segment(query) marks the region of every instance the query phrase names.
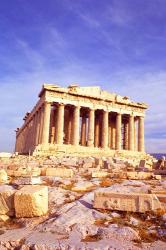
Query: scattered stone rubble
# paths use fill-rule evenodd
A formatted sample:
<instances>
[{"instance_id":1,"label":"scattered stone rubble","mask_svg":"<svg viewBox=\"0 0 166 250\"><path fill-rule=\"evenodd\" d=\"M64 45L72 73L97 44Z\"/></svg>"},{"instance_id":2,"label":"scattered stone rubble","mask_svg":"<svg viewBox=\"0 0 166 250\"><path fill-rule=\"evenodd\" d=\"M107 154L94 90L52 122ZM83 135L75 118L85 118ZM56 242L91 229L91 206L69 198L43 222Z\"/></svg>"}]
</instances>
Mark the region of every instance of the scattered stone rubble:
<instances>
[{"instance_id":1,"label":"scattered stone rubble","mask_svg":"<svg viewBox=\"0 0 166 250\"><path fill-rule=\"evenodd\" d=\"M89 157L58 157L52 156L48 157L20 156L20 155L0 157L0 249L4 250L15 249L28 250L33 249L42 250L47 249L51 250L56 249L98 249L166 249L166 176L163 171L166 171L165 160L159 161L149 156L145 159L140 160L139 158L108 157L99 158ZM161 174L156 174L156 171L161 171Z\"/></svg>"}]
</instances>

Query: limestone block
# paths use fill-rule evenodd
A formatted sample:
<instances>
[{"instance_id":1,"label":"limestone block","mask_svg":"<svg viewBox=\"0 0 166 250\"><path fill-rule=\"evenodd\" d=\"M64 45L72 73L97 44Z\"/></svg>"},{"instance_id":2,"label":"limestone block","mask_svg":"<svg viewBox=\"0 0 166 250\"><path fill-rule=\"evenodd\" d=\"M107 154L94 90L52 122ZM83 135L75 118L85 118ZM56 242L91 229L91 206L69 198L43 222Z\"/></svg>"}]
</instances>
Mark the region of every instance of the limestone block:
<instances>
[{"instance_id":1,"label":"limestone block","mask_svg":"<svg viewBox=\"0 0 166 250\"><path fill-rule=\"evenodd\" d=\"M52 165L50 166L60 163L58 161L56 162L51 161L53 160L48 159L43 161L43 165L47 165L45 166L50 165Z\"/></svg>"},{"instance_id":2,"label":"limestone block","mask_svg":"<svg viewBox=\"0 0 166 250\"><path fill-rule=\"evenodd\" d=\"M110 167L110 163L108 161L104 160L103 163L103 168L108 169Z\"/></svg>"},{"instance_id":3,"label":"limestone block","mask_svg":"<svg viewBox=\"0 0 166 250\"><path fill-rule=\"evenodd\" d=\"M5 215L0 215L0 222L5 222L9 220L11 218L9 216Z\"/></svg>"},{"instance_id":4,"label":"limestone block","mask_svg":"<svg viewBox=\"0 0 166 250\"><path fill-rule=\"evenodd\" d=\"M127 172L121 171L116 172L118 171L115 172L115 171L109 174L111 175L108 177L122 179L126 179L127 177Z\"/></svg>"},{"instance_id":5,"label":"limestone block","mask_svg":"<svg viewBox=\"0 0 166 250\"><path fill-rule=\"evenodd\" d=\"M17 177L21 176L26 175L27 172L25 168L20 168L16 170L11 169L7 169L7 174L10 176Z\"/></svg>"},{"instance_id":6,"label":"limestone block","mask_svg":"<svg viewBox=\"0 0 166 250\"><path fill-rule=\"evenodd\" d=\"M0 152L0 158L9 158L13 155L11 153L5 152Z\"/></svg>"},{"instance_id":7,"label":"limestone block","mask_svg":"<svg viewBox=\"0 0 166 250\"><path fill-rule=\"evenodd\" d=\"M3 169L1 169L0 172L0 183L4 183L7 182L8 178L6 171Z\"/></svg>"},{"instance_id":8,"label":"limestone block","mask_svg":"<svg viewBox=\"0 0 166 250\"><path fill-rule=\"evenodd\" d=\"M92 177L95 178L104 178L109 176L111 174L106 171L92 171Z\"/></svg>"},{"instance_id":9,"label":"limestone block","mask_svg":"<svg viewBox=\"0 0 166 250\"><path fill-rule=\"evenodd\" d=\"M94 197L94 208L102 209L117 210L122 211L139 212L143 213L147 211L153 211L151 210L161 209L161 204L159 200L155 194L150 194L132 193L128 194L109 191L96 191Z\"/></svg>"},{"instance_id":10,"label":"limestone block","mask_svg":"<svg viewBox=\"0 0 166 250\"><path fill-rule=\"evenodd\" d=\"M20 167L17 169L7 169L7 174L10 176L18 177L23 176L39 176L41 173L41 169L37 167L34 167L32 170L30 167L24 168L26 167Z\"/></svg>"},{"instance_id":11,"label":"limestone block","mask_svg":"<svg viewBox=\"0 0 166 250\"><path fill-rule=\"evenodd\" d=\"M61 161L61 165L62 164L66 167L74 167L72 166L76 167L77 165L77 159L72 159L68 158L70 159L63 159L65 160Z\"/></svg>"},{"instance_id":12,"label":"limestone block","mask_svg":"<svg viewBox=\"0 0 166 250\"><path fill-rule=\"evenodd\" d=\"M95 186L93 183L87 181L86 183L85 181L83 182L77 183L72 189L72 191L79 192L84 192L92 190Z\"/></svg>"},{"instance_id":13,"label":"limestone block","mask_svg":"<svg viewBox=\"0 0 166 250\"><path fill-rule=\"evenodd\" d=\"M154 173L156 175L166 175L166 169L162 170L158 169L160 170L155 170Z\"/></svg>"},{"instance_id":14,"label":"limestone block","mask_svg":"<svg viewBox=\"0 0 166 250\"><path fill-rule=\"evenodd\" d=\"M15 210L16 216L17 218L24 217L32 217L45 215L48 211L48 187L44 186L25 186L15 193L14 200Z\"/></svg>"},{"instance_id":15,"label":"limestone block","mask_svg":"<svg viewBox=\"0 0 166 250\"><path fill-rule=\"evenodd\" d=\"M156 194L157 197L160 202L166 203L166 193L164 194Z\"/></svg>"},{"instance_id":16,"label":"limestone block","mask_svg":"<svg viewBox=\"0 0 166 250\"><path fill-rule=\"evenodd\" d=\"M14 214L14 194L16 191L13 187L6 185L1 185L0 188L0 214L3 215L13 216Z\"/></svg>"},{"instance_id":17,"label":"limestone block","mask_svg":"<svg viewBox=\"0 0 166 250\"><path fill-rule=\"evenodd\" d=\"M87 169L92 168L94 164L92 163L94 162L85 162L82 167L85 169Z\"/></svg>"},{"instance_id":18,"label":"limestone block","mask_svg":"<svg viewBox=\"0 0 166 250\"><path fill-rule=\"evenodd\" d=\"M45 176L46 174L46 169L49 167L45 166L41 168L41 176Z\"/></svg>"},{"instance_id":19,"label":"limestone block","mask_svg":"<svg viewBox=\"0 0 166 250\"><path fill-rule=\"evenodd\" d=\"M102 167L103 165L103 159L101 158L95 158L95 166L99 166Z\"/></svg>"},{"instance_id":20,"label":"limestone block","mask_svg":"<svg viewBox=\"0 0 166 250\"><path fill-rule=\"evenodd\" d=\"M89 168L88 170L88 174L91 174L92 176L92 172L94 172L98 171L96 172L100 171L101 173L100 168L100 166L98 166L94 168ZM80 170L83 170L84 171L81 167Z\"/></svg>"},{"instance_id":21,"label":"limestone block","mask_svg":"<svg viewBox=\"0 0 166 250\"><path fill-rule=\"evenodd\" d=\"M10 182L14 185L33 185L40 184L42 183L41 178L40 176L32 176L30 177L22 177L15 179L12 181Z\"/></svg>"},{"instance_id":22,"label":"limestone block","mask_svg":"<svg viewBox=\"0 0 166 250\"><path fill-rule=\"evenodd\" d=\"M72 177L73 175L74 174L72 169L62 168L47 168L46 171L46 176L50 176L65 177Z\"/></svg>"},{"instance_id":23,"label":"limestone block","mask_svg":"<svg viewBox=\"0 0 166 250\"><path fill-rule=\"evenodd\" d=\"M160 185L158 185L160 186L156 185L152 187L151 186L151 191L150 189L151 193L157 194L155 195L160 194L165 194L166 197L166 188L164 186ZM161 182L162 184L162 181Z\"/></svg>"},{"instance_id":24,"label":"limestone block","mask_svg":"<svg viewBox=\"0 0 166 250\"><path fill-rule=\"evenodd\" d=\"M32 173L29 175L34 176L40 176L41 172L41 169L38 167L33 167L30 172Z\"/></svg>"},{"instance_id":25,"label":"limestone block","mask_svg":"<svg viewBox=\"0 0 166 250\"><path fill-rule=\"evenodd\" d=\"M90 163L90 161L93 165L95 163L95 159L92 157L87 157L83 159L83 162L86 163Z\"/></svg>"},{"instance_id":26,"label":"limestone block","mask_svg":"<svg viewBox=\"0 0 166 250\"><path fill-rule=\"evenodd\" d=\"M146 160L140 160L139 164L139 168L145 168L146 166Z\"/></svg>"},{"instance_id":27,"label":"limestone block","mask_svg":"<svg viewBox=\"0 0 166 250\"><path fill-rule=\"evenodd\" d=\"M158 162L156 164L155 169L164 170L165 168L165 160L163 159L162 159L158 160Z\"/></svg>"},{"instance_id":28,"label":"limestone block","mask_svg":"<svg viewBox=\"0 0 166 250\"><path fill-rule=\"evenodd\" d=\"M152 178L152 173L146 172L139 172L134 171L130 172L127 172L127 178L132 179L134 179L138 180L136 179L140 180L143 179L141 180L145 179L149 179Z\"/></svg>"},{"instance_id":29,"label":"limestone block","mask_svg":"<svg viewBox=\"0 0 166 250\"><path fill-rule=\"evenodd\" d=\"M28 165L27 163L28 167L35 168L39 166L39 162L34 160L28 161Z\"/></svg>"},{"instance_id":30,"label":"limestone block","mask_svg":"<svg viewBox=\"0 0 166 250\"><path fill-rule=\"evenodd\" d=\"M161 180L161 175L153 175L153 178L157 180Z\"/></svg>"}]
</instances>

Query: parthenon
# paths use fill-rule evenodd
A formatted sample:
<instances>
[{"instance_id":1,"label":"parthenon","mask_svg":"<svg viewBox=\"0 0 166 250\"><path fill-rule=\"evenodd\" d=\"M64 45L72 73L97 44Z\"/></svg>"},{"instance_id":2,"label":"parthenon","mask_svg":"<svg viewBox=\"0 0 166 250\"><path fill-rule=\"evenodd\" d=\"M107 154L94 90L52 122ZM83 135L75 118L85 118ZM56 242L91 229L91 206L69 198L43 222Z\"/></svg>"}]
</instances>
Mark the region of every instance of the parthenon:
<instances>
[{"instance_id":1,"label":"parthenon","mask_svg":"<svg viewBox=\"0 0 166 250\"><path fill-rule=\"evenodd\" d=\"M114 151L133 152L137 153L144 152L144 123L145 111L148 106L144 103L132 102L127 96L123 97L116 94L101 90L99 86L85 87L80 87L75 84L70 85L67 87L60 87L56 85L48 84L44 84L39 94L39 100L31 112L26 113L24 119L24 123L21 128L17 128L16 133L16 139L15 152L22 154L45 154L62 152L69 153L80 153L87 152L87 153L104 155L105 153L109 154Z\"/></svg>"}]
</instances>

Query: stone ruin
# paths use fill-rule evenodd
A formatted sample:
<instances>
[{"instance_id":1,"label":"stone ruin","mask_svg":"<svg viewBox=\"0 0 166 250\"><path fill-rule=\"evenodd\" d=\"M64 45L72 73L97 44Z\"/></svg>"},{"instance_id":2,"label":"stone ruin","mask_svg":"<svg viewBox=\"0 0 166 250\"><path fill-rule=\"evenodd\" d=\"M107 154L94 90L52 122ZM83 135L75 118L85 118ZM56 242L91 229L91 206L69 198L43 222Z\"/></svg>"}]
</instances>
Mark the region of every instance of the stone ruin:
<instances>
[{"instance_id":1,"label":"stone ruin","mask_svg":"<svg viewBox=\"0 0 166 250\"><path fill-rule=\"evenodd\" d=\"M139 242L141 249L155 248L155 244L161 250L165 243L166 203L166 179L164 174L155 174L155 169L157 161L153 157L147 156L144 160L137 157L89 157L67 156L29 156L13 155L11 158L0 158L0 249L20 249L24 250L37 249L41 250L46 249L75 249L101 249L110 249L110 246L120 250L123 243L124 249L140 249L135 246L134 241Z\"/></svg>"},{"instance_id":2,"label":"stone ruin","mask_svg":"<svg viewBox=\"0 0 166 250\"><path fill-rule=\"evenodd\" d=\"M0 153L0 249L5 250L44 250L85 249L90 250L131 249L135 250L144 249L165 249L166 235L166 162L164 158L158 161L144 151L144 117L147 106L143 103L135 103L128 98L102 91L99 87L80 87L73 85L66 88L45 84L39 95L40 99L31 112L26 114L23 126L16 130L16 139L15 154Z\"/></svg>"},{"instance_id":3,"label":"stone ruin","mask_svg":"<svg viewBox=\"0 0 166 250\"><path fill-rule=\"evenodd\" d=\"M22 154L45 155L61 153L74 155L105 156L113 155L117 150L127 155L134 154L144 154L144 124L145 110L148 108L146 104L131 101L128 97L123 97L100 89L100 87L80 87L76 85L71 85L66 88L48 84L44 84L39 96L39 100L31 112L26 113L24 119L24 123L21 128L17 128L16 133L16 142L15 151Z\"/></svg>"}]
</instances>

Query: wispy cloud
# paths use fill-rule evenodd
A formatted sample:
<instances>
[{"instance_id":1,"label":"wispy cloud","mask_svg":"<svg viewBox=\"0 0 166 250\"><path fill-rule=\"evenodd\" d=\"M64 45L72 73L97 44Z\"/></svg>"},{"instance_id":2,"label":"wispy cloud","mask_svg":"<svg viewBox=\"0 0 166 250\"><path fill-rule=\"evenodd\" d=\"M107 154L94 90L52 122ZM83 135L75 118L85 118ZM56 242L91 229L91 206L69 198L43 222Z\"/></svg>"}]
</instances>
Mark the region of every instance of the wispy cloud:
<instances>
[{"instance_id":1,"label":"wispy cloud","mask_svg":"<svg viewBox=\"0 0 166 250\"><path fill-rule=\"evenodd\" d=\"M113 4L107 9L106 13L106 17L111 23L116 25L122 27L130 25L133 20L135 20L136 17L132 15L132 14L128 8L126 8L125 3L121 1L113 1Z\"/></svg>"},{"instance_id":2,"label":"wispy cloud","mask_svg":"<svg viewBox=\"0 0 166 250\"><path fill-rule=\"evenodd\" d=\"M166 79L166 72L154 72L148 73L141 70L141 71L136 74L129 71L125 74L123 73L117 80L118 84L113 87L117 91L123 95L126 95L132 97L132 99L146 102L149 106L146 117L146 126L147 150L152 153L152 146L149 142L150 140L155 141L155 145L153 147L153 151L158 150L158 143L162 143L163 147L161 152L165 152L166 148L166 143L165 137L166 129L166 118L165 103L166 83L165 85ZM165 149L164 150L164 145L165 145ZM123 83L123 85L120 84ZM116 75L115 78L116 80ZM165 144L164 143L165 140Z\"/></svg>"}]
</instances>

